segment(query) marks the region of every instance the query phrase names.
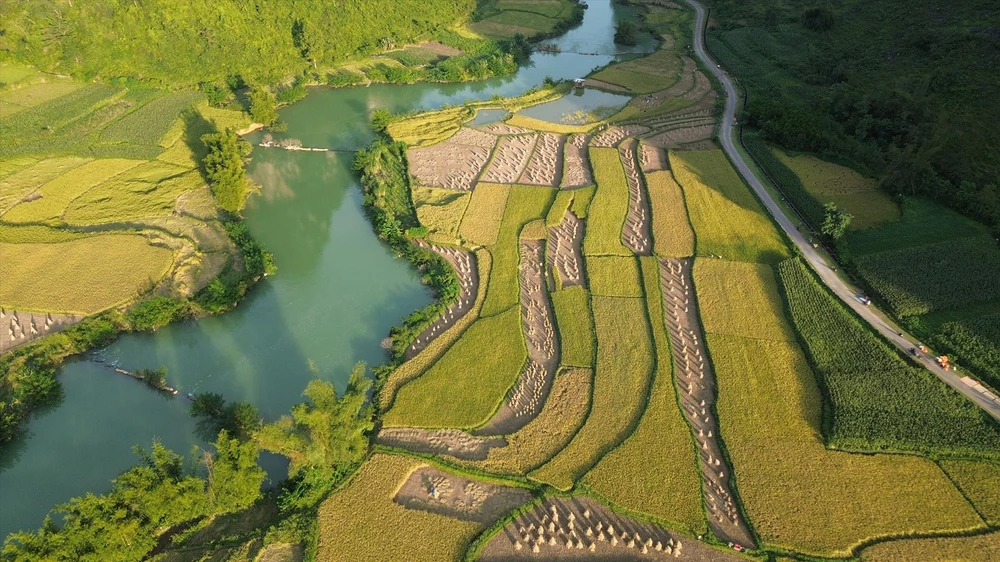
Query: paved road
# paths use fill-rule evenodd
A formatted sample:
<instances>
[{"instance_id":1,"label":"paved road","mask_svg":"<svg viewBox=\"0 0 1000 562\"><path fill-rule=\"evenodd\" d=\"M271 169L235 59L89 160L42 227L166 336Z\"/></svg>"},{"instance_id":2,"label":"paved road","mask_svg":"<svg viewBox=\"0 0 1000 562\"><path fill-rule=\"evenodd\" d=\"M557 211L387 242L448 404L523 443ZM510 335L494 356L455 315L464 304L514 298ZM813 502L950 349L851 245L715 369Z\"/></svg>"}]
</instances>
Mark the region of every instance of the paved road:
<instances>
[{"instance_id":1,"label":"paved road","mask_svg":"<svg viewBox=\"0 0 1000 562\"><path fill-rule=\"evenodd\" d=\"M726 100L719 138L723 148L739 172L755 192L776 221L787 234L824 283L846 304L896 346L905 352L917 346L916 339L896 327L885 314L873 306L865 306L858 300L859 290L852 286L835 272L830 262L810 244L806 237L790 220L748 165L734 144L734 135L738 134L734 127L734 119L740 98L732 81L708 54L704 45L704 36L706 9L697 0L686 0L696 11L694 50L696 55L724 86L726 93ZM1000 420L1000 399L968 377L959 376L954 371L945 371L929 357L921 356L920 360L925 367L946 383L971 400L996 419Z\"/></svg>"}]
</instances>

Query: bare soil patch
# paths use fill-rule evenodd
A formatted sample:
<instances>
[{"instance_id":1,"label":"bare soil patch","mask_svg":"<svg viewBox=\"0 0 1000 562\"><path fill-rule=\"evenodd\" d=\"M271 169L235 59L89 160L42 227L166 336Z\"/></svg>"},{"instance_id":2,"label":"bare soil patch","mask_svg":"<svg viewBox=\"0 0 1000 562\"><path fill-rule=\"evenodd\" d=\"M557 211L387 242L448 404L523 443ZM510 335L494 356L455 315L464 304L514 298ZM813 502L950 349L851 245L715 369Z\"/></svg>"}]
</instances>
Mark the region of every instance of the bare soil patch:
<instances>
[{"instance_id":1,"label":"bare soil patch","mask_svg":"<svg viewBox=\"0 0 1000 562\"><path fill-rule=\"evenodd\" d=\"M652 145L664 148L701 141L709 140L713 136L715 128L714 119L711 124L707 124L670 130L648 138L645 141Z\"/></svg>"},{"instance_id":2,"label":"bare soil patch","mask_svg":"<svg viewBox=\"0 0 1000 562\"><path fill-rule=\"evenodd\" d=\"M620 142L626 138L635 136L649 132L649 128L642 125L626 125L624 126L611 126L595 136L591 141L591 146L598 147L616 147Z\"/></svg>"},{"instance_id":3,"label":"bare soil patch","mask_svg":"<svg viewBox=\"0 0 1000 562\"><path fill-rule=\"evenodd\" d=\"M467 460L482 460L486 458L490 449L494 447L502 447L506 445L506 441L501 438L490 438L473 436L461 429L433 429L398 427L382 429L378 434L377 442L383 445L405 449L420 453L427 453L451 456L458 459Z\"/></svg>"},{"instance_id":4,"label":"bare soil patch","mask_svg":"<svg viewBox=\"0 0 1000 562\"><path fill-rule=\"evenodd\" d=\"M593 184L593 179L591 175L587 146L588 138L583 134L575 134L570 136L565 145L564 171L561 183L561 188L573 188L589 186Z\"/></svg>"},{"instance_id":5,"label":"bare soil patch","mask_svg":"<svg viewBox=\"0 0 1000 562\"><path fill-rule=\"evenodd\" d=\"M566 140L564 136L551 133L540 133L533 153L524 172L519 179L519 183L531 185L558 186L563 166L563 146Z\"/></svg>"},{"instance_id":6,"label":"bare soil patch","mask_svg":"<svg viewBox=\"0 0 1000 562\"><path fill-rule=\"evenodd\" d=\"M752 536L736 505L730 482L732 470L722 453L718 440L718 421L714 418L715 376L710 364L705 359L705 345L701 338L702 330L691 288L691 260L669 258L660 260L661 285L666 325L669 334L676 375L675 382L678 388L683 413L695 435L699 450L699 456L709 524L714 533L723 540L749 546L754 545Z\"/></svg>"},{"instance_id":7,"label":"bare soil patch","mask_svg":"<svg viewBox=\"0 0 1000 562\"><path fill-rule=\"evenodd\" d=\"M693 88L682 95L681 97L691 100L701 100L708 92L712 90L712 85L709 79L701 72L697 71L695 74L695 84Z\"/></svg>"},{"instance_id":8,"label":"bare soil patch","mask_svg":"<svg viewBox=\"0 0 1000 562\"><path fill-rule=\"evenodd\" d=\"M694 142L677 145L674 149L680 151L695 151L716 150L720 149L713 140L708 139Z\"/></svg>"},{"instance_id":9,"label":"bare soil patch","mask_svg":"<svg viewBox=\"0 0 1000 562\"><path fill-rule=\"evenodd\" d=\"M524 135L533 133L534 131L525 128L514 126L501 122L497 122L481 127L482 130L494 135L510 135Z\"/></svg>"},{"instance_id":10,"label":"bare soil patch","mask_svg":"<svg viewBox=\"0 0 1000 562\"><path fill-rule=\"evenodd\" d=\"M630 140L621 144L619 148L619 156L624 168L629 189L629 209L622 232L622 243L638 255L647 255L651 253L649 209L648 198L645 194L643 183L636 159L635 147L637 143L634 139Z\"/></svg>"},{"instance_id":11,"label":"bare soil patch","mask_svg":"<svg viewBox=\"0 0 1000 562\"><path fill-rule=\"evenodd\" d=\"M582 265L582 255L583 223L568 209L561 222L555 227L549 229L546 254L550 270L554 275L558 274L563 287L574 286L586 286Z\"/></svg>"},{"instance_id":12,"label":"bare soil patch","mask_svg":"<svg viewBox=\"0 0 1000 562\"><path fill-rule=\"evenodd\" d=\"M617 514L594 500L579 496L570 498L550 498L505 526L483 549L479 560L485 562L532 560L593 560L610 561L668 560L679 559L700 562L744 559L711 548L691 538L670 532L655 525Z\"/></svg>"},{"instance_id":13,"label":"bare soil patch","mask_svg":"<svg viewBox=\"0 0 1000 562\"><path fill-rule=\"evenodd\" d=\"M420 510L458 519L489 525L507 513L531 500L532 494L525 489L495 485L448 473L429 466L425 466L412 472L397 492L392 501L407 508Z\"/></svg>"},{"instance_id":14,"label":"bare soil patch","mask_svg":"<svg viewBox=\"0 0 1000 562\"><path fill-rule=\"evenodd\" d=\"M31 341L67 328L82 320L83 316L19 311L0 308L0 354Z\"/></svg>"},{"instance_id":15,"label":"bare soil patch","mask_svg":"<svg viewBox=\"0 0 1000 562\"><path fill-rule=\"evenodd\" d=\"M643 172L650 172L654 171L665 170L669 168L665 152L659 148L643 142L640 146L640 151L639 155L640 161L640 166Z\"/></svg>"},{"instance_id":16,"label":"bare soil patch","mask_svg":"<svg viewBox=\"0 0 1000 562\"><path fill-rule=\"evenodd\" d=\"M492 146L480 146L487 142L485 138L474 134L461 134L461 129L456 135L443 142L427 147L410 149L406 152L411 175L417 179L417 184L466 191L473 189L476 180L489 159ZM474 142L480 144L464 144L464 142Z\"/></svg>"},{"instance_id":17,"label":"bare soil patch","mask_svg":"<svg viewBox=\"0 0 1000 562\"><path fill-rule=\"evenodd\" d=\"M538 138L537 134L506 136L501 138L488 167L482 177L482 181L491 183L514 184L524 171L532 154L534 146Z\"/></svg>"},{"instance_id":18,"label":"bare soil patch","mask_svg":"<svg viewBox=\"0 0 1000 562\"><path fill-rule=\"evenodd\" d=\"M415 45L416 48L428 51L441 56L448 57L459 55L463 52L460 49L437 42L423 42Z\"/></svg>"},{"instance_id":19,"label":"bare soil patch","mask_svg":"<svg viewBox=\"0 0 1000 562\"><path fill-rule=\"evenodd\" d=\"M541 241L521 239L520 244L520 255L519 272L522 329L528 354L528 359L515 384L508 393L504 402L491 420L475 432L479 435L495 435L512 433L519 430L538 415L541 410L552 384L559 358L552 308L544 276L543 263L544 246Z\"/></svg>"},{"instance_id":20,"label":"bare soil patch","mask_svg":"<svg viewBox=\"0 0 1000 562\"><path fill-rule=\"evenodd\" d=\"M421 351L436 338L466 314L473 307L478 291L479 278L477 266L474 255L460 248L439 246L420 240L414 240L415 244L423 248L427 248L441 256L451 264L459 279L460 289L458 301L447 308L444 314L421 332L404 354L404 358L408 360Z\"/></svg>"},{"instance_id":21,"label":"bare soil patch","mask_svg":"<svg viewBox=\"0 0 1000 562\"><path fill-rule=\"evenodd\" d=\"M463 127L451 137L447 141L463 145L476 146L491 149L496 145L497 141L496 135L490 134L477 129L467 127Z\"/></svg>"}]
</instances>

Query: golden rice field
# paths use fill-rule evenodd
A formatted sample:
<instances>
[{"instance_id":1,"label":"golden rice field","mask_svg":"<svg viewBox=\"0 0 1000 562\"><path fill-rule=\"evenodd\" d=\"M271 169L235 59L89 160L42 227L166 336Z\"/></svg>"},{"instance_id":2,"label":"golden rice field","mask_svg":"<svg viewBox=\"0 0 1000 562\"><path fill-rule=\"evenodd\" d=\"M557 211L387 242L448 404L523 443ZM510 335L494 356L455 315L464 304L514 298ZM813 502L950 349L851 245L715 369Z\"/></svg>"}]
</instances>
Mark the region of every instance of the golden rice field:
<instances>
[{"instance_id":1,"label":"golden rice field","mask_svg":"<svg viewBox=\"0 0 1000 562\"><path fill-rule=\"evenodd\" d=\"M697 258L694 265L693 276L701 318L706 332L774 340L795 341L796 337L789 323L784 320L784 306L774 271L771 266L746 262L737 262L707 258Z\"/></svg>"},{"instance_id":2,"label":"golden rice field","mask_svg":"<svg viewBox=\"0 0 1000 562\"><path fill-rule=\"evenodd\" d=\"M562 134L585 133L595 128L605 121L599 121L578 125L562 123L556 123L535 118L522 114L518 113L510 116L505 122L510 126L521 127L538 131Z\"/></svg>"},{"instance_id":3,"label":"golden rice field","mask_svg":"<svg viewBox=\"0 0 1000 562\"><path fill-rule=\"evenodd\" d=\"M783 239L764 210L734 170L721 150L681 152L670 151L669 158L675 177L683 188L689 214L696 236L696 251L699 256L718 256L731 260L776 263L790 255Z\"/></svg>"},{"instance_id":4,"label":"golden rice field","mask_svg":"<svg viewBox=\"0 0 1000 562\"><path fill-rule=\"evenodd\" d=\"M661 300L658 295L651 295L647 300L655 350L655 374L646 408L634 433L599 462L583 479L584 484L616 505L631 511L647 514L693 534L704 532L706 526L702 508L701 480L697 464L697 450L680 410L673 380L673 364L669 341L665 328ZM641 258L646 286L659 286L659 266L655 258Z\"/></svg>"},{"instance_id":5,"label":"golden rice field","mask_svg":"<svg viewBox=\"0 0 1000 562\"><path fill-rule=\"evenodd\" d=\"M20 203L24 197L33 192L40 187L75 168L80 166L91 160L90 158L76 157L59 157L57 158L47 158L32 164L4 177L0 182L0 215L4 215L12 208Z\"/></svg>"},{"instance_id":6,"label":"golden rice field","mask_svg":"<svg viewBox=\"0 0 1000 562\"><path fill-rule=\"evenodd\" d=\"M467 207L462 217L459 232L462 237L475 244L485 245L489 246L497 243L497 237L509 194L510 186L501 184L478 183L473 191Z\"/></svg>"},{"instance_id":7,"label":"golden rice field","mask_svg":"<svg viewBox=\"0 0 1000 562\"><path fill-rule=\"evenodd\" d=\"M597 189L588 209L588 219L583 242L583 253L587 255L608 255L633 256L632 251L621 243L621 233L628 209L629 195L624 169L621 163L618 150L614 148L591 148L589 152Z\"/></svg>"},{"instance_id":8,"label":"golden rice field","mask_svg":"<svg viewBox=\"0 0 1000 562\"><path fill-rule=\"evenodd\" d=\"M868 178L849 168L821 160L813 156L803 155L792 156L778 149L772 149L778 159L794 172L798 176L806 190L822 203L833 202L854 216L849 228L858 230L900 220L901 210L898 204L885 192L880 189L876 180Z\"/></svg>"},{"instance_id":9,"label":"golden rice field","mask_svg":"<svg viewBox=\"0 0 1000 562\"><path fill-rule=\"evenodd\" d=\"M65 213L64 219L66 223L74 225L86 225L137 220L170 215L174 211L178 196L200 187L206 183L198 171L179 170L172 166L167 169L160 168L167 164L157 163L139 167L148 169L140 172L138 168L95 187L74 200ZM152 174L165 174L157 177Z\"/></svg>"},{"instance_id":10,"label":"golden rice field","mask_svg":"<svg viewBox=\"0 0 1000 562\"><path fill-rule=\"evenodd\" d=\"M954 461L944 460L939 463L952 480L965 495L986 521L992 525L1000 525L1000 465L985 462L954 460Z\"/></svg>"},{"instance_id":11,"label":"golden rice field","mask_svg":"<svg viewBox=\"0 0 1000 562\"><path fill-rule=\"evenodd\" d=\"M920 560L938 560L952 562L993 562L1000 559L1000 530L975 536L948 538L905 539L887 542L868 547L861 552L860 558L861 562L912 562Z\"/></svg>"},{"instance_id":12,"label":"golden rice field","mask_svg":"<svg viewBox=\"0 0 1000 562\"><path fill-rule=\"evenodd\" d=\"M682 192L670 171L663 170L646 173L645 178L648 191L652 217L651 226L654 254L665 257L687 257L693 255L695 246L694 233L690 225Z\"/></svg>"},{"instance_id":13,"label":"golden rice field","mask_svg":"<svg viewBox=\"0 0 1000 562\"><path fill-rule=\"evenodd\" d=\"M647 56L611 65L591 76L595 79L620 86L636 94L647 94L668 88L679 80L680 60L672 50L666 49L657 51Z\"/></svg>"},{"instance_id":14,"label":"golden rice field","mask_svg":"<svg viewBox=\"0 0 1000 562\"><path fill-rule=\"evenodd\" d=\"M498 315L479 319L423 374L400 388L392 408L384 416L384 426L445 427L474 427L485 423L501 403L507 391L515 381L527 357L527 353L521 333L521 319L519 307L513 307Z\"/></svg>"},{"instance_id":15,"label":"golden rice field","mask_svg":"<svg viewBox=\"0 0 1000 562\"><path fill-rule=\"evenodd\" d=\"M579 286L573 286L553 292L551 295L560 344L560 361L562 365L582 367L593 367L594 345L593 320L589 302L590 297L585 289Z\"/></svg>"},{"instance_id":16,"label":"golden rice field","mask_svg":"<svg viewBox=\"0 0 1000 562\"><path fill-rule=\"evenodd\" d=\"M572 206L576 193L573 191L562 190L557 192L554 200L547 213L545 221L546 225L550 227L558 226Z\"/></svg>"},{"instance_id":17,"label":"golden rice field","mask_svg":"<svg viewBox=\"0 0 1000 562\"><path fill-rule=\"evenodd\" d=\"M953 532L983 527L981 519L939 468L928 459L898 455L861 455L825 449L821 434L822 398L814 377L800 348L795 343L709 333L706 340L718 382L718 417L745 510L765 544L819 556L848 556L859 543L875 537L904 533Z\"/></svg>"},{"instance_id":18,"label":"golden rice field","mask_svg":"<svg viewBox=\"0 0 1000 562\"><path fill-rule=\"evenodd\" d=\"M0 305L6 308L63 313L92 314L123 303L137 296L140 291L149 289L165 275L172 262L172 253L168 249L150 246L143 237L135 235L113 234L85 238L58 243L0 244L4 273L0 278Z\"/></svg>"},{"instance_id":19,"label":"golden rice field","mask_svg":"<svg viewBox=\"0 0 1000 562\"><path fill-rule=\"evenodd\" d=\"M395 493L411 472L426 464L418 460L405 457L375 454L362 467L349 483L332 495L321 504L318 511L318 534L319 538L317 560L327 562L350 560L356 562L398 560L459 560L476 533L483 529L480 524L404 507L392 501Z\"/></svg>"},{"instance_id":20,"label":"golden rice field","mask_svg":"<svg viewBox=\"0 0 1000 562\"><path fill-rule=\"evenodd\" d=\"M0 243L16 244L27 243L58 243L94 235L89 233L52 228L47 226L37 225L11 225L0 222Z\"/></svg>"},{"instance_id":21,"label":"golden rice field","mask_svg":"<svg viewBox=\"0 0 1000 562\"><path fill-rule=\"evenodd\" d=\"M639 280L638 258L621 256L589 256L585 259L587 273L591 291L594 295L624 297L633 297L640 298L644 296L642 286Z\"/></svg>"},{"instance_id":22,"label":"golden rice field","mask_svg":"<svg viewBox=\"0 0 1000 562\"><path fill-rule=\"evenodd\" d=\"M594 296L592 301L597 337L596 367L591 410L583 426L570 443L549 462L530 474L531 478L567 491L608 452L628 436L642 413L653 370L652 349L644 303L641 299Z\"/></svg>"},{"instance_id":23,"label":"golden rice field","mask_svg":"<svg viewBox=\"0 0 1000 562\"><path fill-rule=\"evenodd\" d=\"M411 191L419 222L433 233L437 233L453 238L457 237L462 219L471 198L470 193L458 193L454 191L435 188L415 187Z\"/></svg>"}]
</instances>

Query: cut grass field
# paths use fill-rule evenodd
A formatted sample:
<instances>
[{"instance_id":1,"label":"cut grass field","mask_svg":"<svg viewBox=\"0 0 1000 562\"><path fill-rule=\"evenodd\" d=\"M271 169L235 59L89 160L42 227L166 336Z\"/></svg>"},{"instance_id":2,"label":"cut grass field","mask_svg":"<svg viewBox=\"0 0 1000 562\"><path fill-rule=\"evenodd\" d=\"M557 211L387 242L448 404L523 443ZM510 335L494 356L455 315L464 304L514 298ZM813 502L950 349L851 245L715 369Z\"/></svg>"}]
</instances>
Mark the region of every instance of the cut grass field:
<instances>
[{"instance_id":1,"label":"cut grass field","mask_svg":"<svg viewBox=\"0 0 1000 562\"><path fill-rule=\"evenodd\" d=\"M489 246L497 243L497 237L509 194L510 186L499 184L479 183L473 192L467 208L462 216L459 232L462 237L474 243Z\"/></svg>"},{"instance_id":2,"label":"cut grass field","mask_svg":"<svg viewBox=\"0 0 1000 562\"><path fill-rule=\"evenodd\" d=\"M534 220L544 218L555 194L555 189L515 185L510 187L510 191L497 236L497 243L490 247L493 263L493 272L490 278L486 296L481 313L482 316L490 316L504 311L519 304L518 264L520 259L518 240L522 226Z\"/></svg>"},{"instance_id":3,"label":"cut grass field","mask_svg":"<svg viewBox=\"0 0 1000 562\"><path fill-rule=\"evenodd\" d=\"M696 251L698 256L720 256L726 259L770 263L776 263L789 256L789 250L767 214L733 169L721 150L676 152L670 151L669 158L675 177L683 188L689 214L696 236Z\"/></svg>"},{"instance_id":4,"label":"cut grass field","mask_svg":"<svg viewBox=\"0 0 1000 562\"><path fill-rule=\"evenodd\" d=\"M806 346L829 401L827 412L827 440L836 447L854 450L881 450L1000 457L1000 425L987 414L923 368L909 366L895 348L890 347L822 287L800 260L790 260L778 266L792 318Z\"/></svg>"},{"instance_id":5,"label":"cut grass field","mask_svg":"<svg viewBox=\"0 0 1000 562\"><path fill-rule=\"evenodd\" d=\"M117 234L89 237L60 243L0 244L4 273L0 278L0 305L8 309L61 313L92 314L128 301L163 277L172 262L172 254L168 249L150 246L142 236Z\"/></svg>"},{"instance_id":6,"label":"cut grass field","mask_svg":"<svg viewBox=\"0 0 1000 562\"><path fill-rule=\"evenodd\" d=\"M317 561L332 561L350 560L357 562L395 560L459 560L470 542L482 528L480 524L404 507L394 502L393 497L410 473L426 464L411 458L375 453L345 486L332 494L320 505L318 512L318 544Z\"/></svg>"},{"instance_id":7,"label":"cut grass field","mask_svg":"<svg viewBox=\"0 0 1000 562\"><path fill-rule=\"evenodd\" d=\"M527 354L521 333L521 319L519 307L515 306L496 316L478 319L445 354L422 375L400 388L393 406L384 416L384 426L407 426L437 428L474 427L485 423L494 412L517 377L526 360Z\"/></svg>"},{"instance_id":8,"label":"cut grass field","mask_svg":"<svg viewBox=\"0 0 1000 562\"><path fill-rule=\"evenodd\" d=\"M795 341L795 334L783 319L784 305L773 270L769 265L701 258L694 262L693 279L697 292L699 310L704 328L708 332L785 341Z\"/></svg>"},{"instance_id":9,"label":"cut grass field","mask_svg":"<svg viewBox=\"0 0 1000 562\"><path fill-rule=\"evenodd\" d=\"M1000 464L961 460L950 461L944 460L939 462L941 467L964 494L989 524L996 526L1000 525Z\"/></svg>"},{"instance_id":10,"label":"cut grass field","mask_svg":"<svg viewBox=\"0 0 1000 562\"><path fill-rule=\"evenodd\" d=\"M412 196L418 219L423 226L427 227L430 232L439 234L454 238L458 236L460 225L471 197L470 193L458 193L454 191L435 188L415 187L412 190Z\"/></svg>"},{"instance_id":11,"label":"cut grass field","mask_svg":"<svg viewBox=\"0 0 1000 562\"><path fill-rule=\"evenodd\" d=\"M886 193L879 189L876 179L867 178L849 168L821 160L813 156L803 155L791 156L780 150L774 149L775 156L798 176L806 190L821 203L831 202L854 216L849 227L853 230L860 230L897 221L901 218L901 211L898 204Z\"/></svg>"},{"instance_id":12,"label":"cut grass field","mask_svg":"<svg viewBox=\"0 0 1000 562\"><path fill-rule=\"evenodd\" d=\"M639 271L636 257L614 256L588 256L585 260L591 292L596 296L631 297L643 298L642 287L639 281Z\"/></svg>"},{"instance_id":13,"label":"cut grass field","mask_svg":"<svg viewBox=\"0 0 1000 562\"><path fill-rule=\"evenodd\" d=\"M665 257L688 257L694 254L695 240L680 187L674 179L672 173L664 170L645 174L651 208L652 222L651 230L654 254Z\"/></svg>"},{"instance_id":14,"label":"cut grass field","mask_svg":"<svg viewBox=\"0 0 1000 562\"><path fill-rule=\"evenodd\" d=\"M653 369L652 348L643 300L633 298L595 297L592 301L597 338L596 369L591 410L583 426L570 443L549 462L530 474L531 478L567 491L608 452L628 436L643 410Z\"/></svg>"},{"instance_id":15,"label":"cut grass field","mask_svg":"<svg viewBox=\"0 0 1000 562\"><path fill-rule=\"evenodd\" d=\"M579 286L573 286L553 292L551 295L559 337L561 354L560 361L562 365L581 367L593 367L594 344L593 321L588 294L586 290Z\"/></svg>"},{"instance_id":16,"label":"cut grass field","mask_svg":"<svg viewBox=\"0 0 1000 562\"><path fill-rule=\"evenodd\" d=\"M624 170L621 163L618 150L614 148L591 148L589 153L594 172L597 189L588 209L588 217L583 244L583 254L588 255L607 255L632 256L633 252L621 243L621 233L628 209L629 193Z\"/></svg>"},{"instance_id":17,"label":"cut grass field","mask_svg":"<svg viewBox=\"0 0 1000 562\"><path fill-rule=\"evenodd\" d=\"M611 65L591 76L591 78L623 87L636 94L647 94L668 88L678 81L680 68L680 59L672 50L666 49L656 51L647 56Z\"/></svg>"},{"instance_id":18,"label":"cut grass field","mask_svg":"<svg viewBox=\"0 0 1000 562\"><path fill-rule=\"evenodd\" d=\"M953 562L993 562L1000 559L1000 531L973 536L948 538L902 539L878 544L864 549L860 556L860 562L912 562L918 560L939 560Z\"/></svg>"},{"instance_id":19,"label":"cut grass field","mask_svg":"<svg viewBox=\"0 0 1000 562\"><path fill-rule=\"evenodd\" d=\"M670 523L672 528L680 528L691 534L702 534L706 527L702 509L701 480L697 466L696 449L680 410L673 382L673 365L669 341L665 330L662 300L654 293L647 300L655 351L655 372L648 403L636 429L622 444L603 458L583 479L584 484L614 504L634 512L639 512ZM641 258L645 287L657 287L659 282L659 265L654 257Z\"/></svg>"}]
</instances>

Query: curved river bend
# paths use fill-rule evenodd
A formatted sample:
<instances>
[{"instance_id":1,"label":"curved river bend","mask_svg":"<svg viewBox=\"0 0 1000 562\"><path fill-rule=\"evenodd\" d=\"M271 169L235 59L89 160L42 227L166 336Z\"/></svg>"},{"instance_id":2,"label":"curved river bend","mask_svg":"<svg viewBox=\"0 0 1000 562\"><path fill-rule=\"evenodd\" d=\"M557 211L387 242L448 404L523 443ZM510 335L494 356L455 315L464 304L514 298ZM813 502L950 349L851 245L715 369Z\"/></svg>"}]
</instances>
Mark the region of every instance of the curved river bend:
<instances>
[{"instance_id":1,"label":"curved river bend","mask_svg":"<svg viewBox=\"0 0 1000 562\"><path fill-rule=\"evenodd\" d=\"M137 461L130 449L135 443L147 447L155 438L180 454L205 445L182 397L167 397L111 370L109 364L130 370L167 366L169 383L184 393L204 391L219 392L228 400L254 403L269 421L288 411L300 398L314 366L319 376L343 387L353 364L361 359L377 365L386 358L380 344L393 324L430 301L430 295L408 263L395 258L376 238L361 208L361 193L351 167L353 152L371 142L370 113L380 107L395 112L428 109L496 96L519 95L547 78L572 80L610 62L620 52L613 43L614 23L633 14L607 0L591 0L582 25L549 42L564 51L558 54L538 53L514 77L460 85L382 85L343 89L314 88L304 100L279 112L288 130L274 138L297 138L304 146L331 148L332 152L296 152L256 147L248 172L263 188L250 202L245 218L254 236L274 255L280 272L260 283L237 309L221 316L167 326L154 334L126 334L109 347L66 364L60 377L66 396L61 403L35 416L27 425L26 436L0 450L0 538L16 530L37 528L52 506L86 492L107 491L111 479ZM285 475L282 458L264 454L261 462L277 480ZM640 47L648 51L655 45L648 36ZM259 132L248 139L256 145L262 136Z\"/></svg>"}]
</instances>

